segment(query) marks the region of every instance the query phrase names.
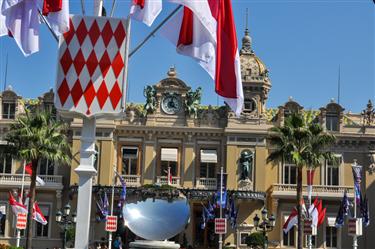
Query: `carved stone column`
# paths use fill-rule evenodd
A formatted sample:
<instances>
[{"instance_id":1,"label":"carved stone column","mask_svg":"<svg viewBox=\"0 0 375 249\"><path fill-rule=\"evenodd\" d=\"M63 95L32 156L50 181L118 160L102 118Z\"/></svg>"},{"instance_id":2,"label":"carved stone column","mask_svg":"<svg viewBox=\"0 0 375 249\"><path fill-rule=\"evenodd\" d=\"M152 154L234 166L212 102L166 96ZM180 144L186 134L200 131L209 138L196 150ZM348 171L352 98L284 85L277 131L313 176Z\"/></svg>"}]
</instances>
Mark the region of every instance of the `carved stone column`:
<instances>
[{"instance_id":1,"label":"carved stone column","mask_svg":"<svg viewBox=\"0 0 375 249\"><path fill-rule=\"evenodd\" d=\"M56 210L61 210L62 206L62 190L56 190Z\"/></svg>"}]
</instances>

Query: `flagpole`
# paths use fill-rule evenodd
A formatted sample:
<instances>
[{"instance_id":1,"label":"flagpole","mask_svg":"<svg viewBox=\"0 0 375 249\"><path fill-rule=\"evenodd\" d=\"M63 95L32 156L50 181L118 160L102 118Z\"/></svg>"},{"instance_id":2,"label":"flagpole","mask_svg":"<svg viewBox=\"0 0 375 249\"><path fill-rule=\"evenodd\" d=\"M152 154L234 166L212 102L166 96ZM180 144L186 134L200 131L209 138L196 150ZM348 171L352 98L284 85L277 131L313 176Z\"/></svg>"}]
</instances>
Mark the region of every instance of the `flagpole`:
<instances>
[{"instance_id":1,"label":"flagpole","mask_svg":"<svg viewBox=\"0 0 375 249\"><path fill-rule=\"evenodd\" d=\"M129 58L143 46L161 27L182 7L182 5L180 5L170 13L155 29L141 42L130 52L129 57Z\"/></svg>"},{"instance_id":2,"label":"flagpole","mask_svg":"<svg viewBox=\"0 0 375 249\"><path fill-rule=\"evenodd\" d=\"M38 8L39 15L48 28L51 33L57 42L59 41L59 39L55 32L53 30L50 24L46 18L42 13L40 9Z\"/></svg>"},{"instance_id":3,"label":"flagpole","mask_svg":"<svg viewBox=\"0 0 375 249\"><path fill-rule=\"evenodd\" d=\"M113 17L114 12L116 4L116 0L113 0L110 14L110 17Z\"/></svg>"},{"instance_id":4,"label":"flagpole","mask_svg":"<svg viewBox=\"0 0 375 249\"><path fill-rule=\"evenodd\" d=\"M130 57L129 53L130 49L131 27L131 19L130 14L127 19L126 36L125 46L124 63L124 69L122 86L123 92L127 89L128 81L128 62ZM127 92L126 94L122 94L122 98L121 103L123 111L125 111L126 107L126 100Z\"/></svg>"},{"instance_id":5,"label":"flagpole","mask_svg":"<svg viewBox=\"0 0 375 249\"><path fill-rule=\"evenodd\" d=\"M20 198L19 202L22 203L24 187L24 183L25 169L26 161L24 161L23 166L22 178L21 189ZM17 235L16 246L19 247L20 247L21 231L20 229L17 229Z\"/></svg>"},{"instance_id":6,"label":"flagpole","mask_svg":"<svg viewBox=\"0 0 375 249\"><path fill-rule=\"evenodd\" d=\"M353 249L357 249L358 247L357 234L356 236L357 232L357 206L356 201L357 203L356 198L356 191L354 191L354 213L353 218L355 218L356 222L356 233L353 237ZM357 165L357 161L355 158L352 166L356 167ZM355 181L356 181L354 178L354 184L356 184Z\"/></svg>"},{"instance_id":7,"label":"flagpole","mask_svg":"<svg viewBox=\"0 0 375 249\"><path fill-rule=\"evenodd\" d=\"M115 172L113 175L112 181L112 185L111 200L111 209L110 213L112 217L113 214L113 210L114 198L114 193L115 177L116 177ZM109 232L108 245L108 249L111 249L112 247L112 232ZM113 166L113 168L114 172L116 171L115 166Z\"/></svg>"},{"instance_id":8,"label":"flagpole","mask_svg":"<svg viewBox=\"0 0 375 249\"><path fill-rule=\"evenodd\" d=\"M220 179L220 218L222 218L222 210L223 194L223 166L221 166ZM222 249L223 242L222 239L222 235L220 232L219 237L219 249Z\"/></svg>"}]
</instances>

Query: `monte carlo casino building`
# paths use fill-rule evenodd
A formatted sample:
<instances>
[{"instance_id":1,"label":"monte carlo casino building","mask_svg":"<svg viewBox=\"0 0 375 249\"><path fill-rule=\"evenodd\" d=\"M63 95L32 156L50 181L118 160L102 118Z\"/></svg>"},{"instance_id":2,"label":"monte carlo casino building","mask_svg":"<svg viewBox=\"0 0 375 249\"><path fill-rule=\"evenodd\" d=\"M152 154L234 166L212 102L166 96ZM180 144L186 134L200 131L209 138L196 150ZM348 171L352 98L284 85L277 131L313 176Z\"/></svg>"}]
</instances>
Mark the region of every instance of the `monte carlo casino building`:
<instances>
[{"instance_id":1,"label":"monte carlo casino building","mask_svg":"<svg viewBox=\"0 0 375 249\"><path fill-rule=\"evenodd\" d=\"M128 188L128 194L146 184L167 184L166 168L170 167L172 175L172 185L180 189L188 197L191 209L190 222L184 231L173 239L183 245L189 245L195 248L217 248L218 242L212 221L202 231L202 204L207 205L217 188L217 175L222 165L227 176L227 188L239 209L236 229L229 227L223 244L230 244L230 248L246 248L245 237L255 231L253 219L257 213L259 217L264 206L276 216L276 227L269 234L270 246L277 248L295 248L297 243L296 227L284 236L282 226L295 204L296 186L296 166L288 163L267 164L266 159L271 149L268 145L267 138L269 128L282 125L286 117L294 112L311 113L324 129L337 137L337 143L332 149L341 159L341 167L334 167L326 160L316 170L313 185L313 198L318 195L327 211L324 223L318 230L318 235L313 238L313 248L351 248L353 238L347 235L347 226L336 228L334 222L344 191L348 191L349 199L354 197L351 167L354 159L363 167L362 191L366 191L370 201L370 226L364 229L363 234L359 239L360 248L375 248L374 208L375 184L375 126L372 108L366 108L367 101L363 102L364 109L370 111L361 113L347 113L343 107L333 101L317 110L304 110L302 105L291 98L274 109L266 109L267 99L272 85L266 66L252 50L251 39L246 29L240 53L245 102L243 113L238 118L224 106L199 106L200 90L190 88L188 83L179 78L176 68L169 69L165 78L145 89L145 103L127 105L125 118L121 120L97 120L96 145L97 154L95 164L98 173L93 180L93 201L86 206L91 209L90 243L101 241L108 236L104 231L104 223L97 221L95 200L106 191L110 197L114 165L123 176ZM72 145L73 159L71 165L59 165L55 167L50 162L42 162L38 173L47 185L37 188L37 199L49 223L46 227L35 224L33 245L37 248L51 248L61 245L61 230L55 221L55 212L70 201L73 211L76 206L78 177L74 170L78 167L82 120L70 120L70 140ZM0 243L15 243L15 220L7 201L9 191L17 192L21 184L21 163L9 158L0 158L0 209L3 214L0 229ZM41 108L53 108L53 91L48 92L35 101L26 100L10 89L0 93L0 142L17 115L23 112L25 105L33 102ZM133 241L135 237L120 221L118 230L125 242ZM245 175L242 169L245 160L250 168ZM117 180L116 197L119 198L120 184ZM306 198L306 184L303 191ZM304 185L307 180L304 173Z\"/></svg>"}]
</instances>

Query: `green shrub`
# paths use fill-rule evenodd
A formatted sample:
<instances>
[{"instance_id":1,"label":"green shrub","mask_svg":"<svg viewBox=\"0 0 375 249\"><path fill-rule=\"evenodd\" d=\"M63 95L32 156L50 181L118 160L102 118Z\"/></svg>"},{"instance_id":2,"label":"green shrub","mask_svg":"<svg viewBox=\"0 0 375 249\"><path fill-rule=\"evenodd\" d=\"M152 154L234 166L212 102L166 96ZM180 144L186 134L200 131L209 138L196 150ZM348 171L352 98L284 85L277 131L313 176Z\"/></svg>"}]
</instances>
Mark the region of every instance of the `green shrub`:
<instances>
[{"instance_id":1,"label":"green shrub","mask_svg":"<svg viewBox=\"0 0 375 249\"><path fill-rule=\"evenodd\" d=\"M262 248L264 244L265 240L264 234L257 232L249 235L246 239L246 243L247 245L252 247L253 248Z\"/></svg>"}]
</instances>

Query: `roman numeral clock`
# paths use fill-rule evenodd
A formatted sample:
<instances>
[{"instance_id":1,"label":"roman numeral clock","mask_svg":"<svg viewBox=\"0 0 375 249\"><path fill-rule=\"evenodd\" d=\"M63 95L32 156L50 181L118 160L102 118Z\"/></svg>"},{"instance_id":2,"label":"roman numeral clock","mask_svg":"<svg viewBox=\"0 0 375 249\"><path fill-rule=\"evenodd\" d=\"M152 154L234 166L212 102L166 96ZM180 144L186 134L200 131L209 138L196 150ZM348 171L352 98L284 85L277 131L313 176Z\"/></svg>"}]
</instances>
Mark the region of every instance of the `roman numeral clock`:
<instances>
[{"instance_id":1,"label":"roman numeral clock","mask_svg":"<svg viewBox=\"0 0 375 249\"><path fill-rule=\"evenodd\" d=\"M183 107L183 104L182 99L180 94L176 93L166 93L162 96L161 103L161 108L163 112L170 115L174 115L177 114L182 111Z\"/></svg>"}]
</instances>

